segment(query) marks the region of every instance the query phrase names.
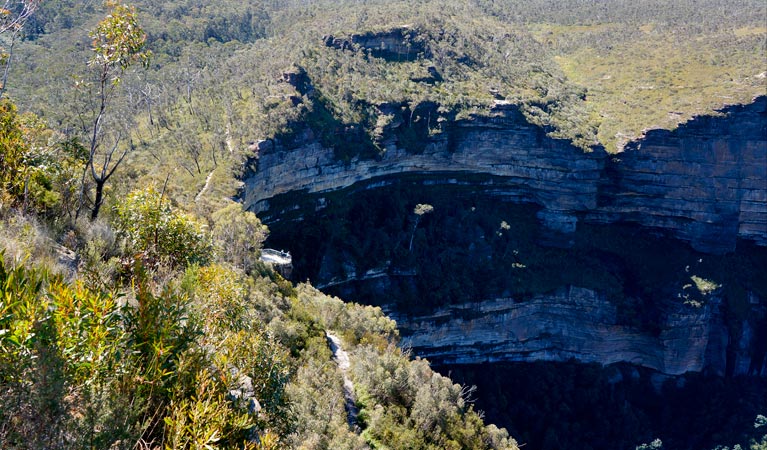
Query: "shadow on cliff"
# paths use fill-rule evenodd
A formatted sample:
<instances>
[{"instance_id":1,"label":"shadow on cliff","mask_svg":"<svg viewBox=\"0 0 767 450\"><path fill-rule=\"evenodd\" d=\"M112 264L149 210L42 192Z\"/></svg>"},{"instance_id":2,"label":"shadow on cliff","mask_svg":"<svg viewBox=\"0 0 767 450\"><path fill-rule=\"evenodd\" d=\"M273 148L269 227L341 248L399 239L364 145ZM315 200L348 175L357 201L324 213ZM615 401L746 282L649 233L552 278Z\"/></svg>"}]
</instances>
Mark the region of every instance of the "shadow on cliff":
<instances>
[{"instance_id":1,"label":"shadow on cliff","mask_svg":"<svg viewBox=\"0 0 767 450\"><path fill-rule=\"evenodd\" d=\"M695 117L672 130L650 130L640 139L628 143L621 154L606 155L597 201L597 209L588 213L592 220L604 220L612 214L620 220L671 231L677 237L689 242L699 251L720 254L734 251L739 237L767 245L767 205L764 197L767 184L767 96L759 96L751 104L730 106L719 110L717 115Z\"/></svg>"}]
</instances>

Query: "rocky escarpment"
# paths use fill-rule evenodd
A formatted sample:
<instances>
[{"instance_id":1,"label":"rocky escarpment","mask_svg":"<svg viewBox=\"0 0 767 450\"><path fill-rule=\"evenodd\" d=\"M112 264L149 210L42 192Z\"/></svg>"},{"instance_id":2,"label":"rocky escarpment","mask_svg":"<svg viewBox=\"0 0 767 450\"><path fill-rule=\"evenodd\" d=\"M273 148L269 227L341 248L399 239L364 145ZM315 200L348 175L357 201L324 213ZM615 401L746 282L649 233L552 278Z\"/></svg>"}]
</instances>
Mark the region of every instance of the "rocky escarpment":
<instances>
[{"instance_id":1,"label":"rocky escarpment","mask_svg":"<svg viewBox=\"0 0 767 450\"><path fill-rule=\"evenodd\" d=\"M448 181L452 174L483 174L495 176L495 180L487 182L498 195L543 205L547 211L566 214L593 209L597 206L598 184L603 167L603 158L599 152L585 153L564 141L547 138L542 129L526 122L514 107L498 106L495 118L456 122L453 129L431 140L420 153L413 153L402 147L393 139L386 142L383 156L375 159L355 159L350 162L339 161L331 149L324 148L315 138L311 129L306 129L300 139L289 148L279 141L270 140L260 142L256 172L245 180L244 200L247 207L258 212L277 213L269 210L269 200L280 194L297 191L312 193L331 191L350 186L356 183L395 174L420 173L441 173Z\"/></svg>"},{"instance_id":2,"label":"rocky escarpment","mask_svg":"<svg viewBox=\"0 0 767 450\"><path fill-rule=\"evenodd\" d=\"M709 252L732 251L737 237L753 240L763 246L767 243L767 97L761 97L749 106L736 106L725 109L721 117L699 117L672 131L651 129L643 138L628 145L623 153L607 158L604 183L599 196L599 206L588 214L591 219L610 221L627 220L650 226L671 230L681 239L691 242L698 249Z\"/></svg>"},{"instance_id":3,"label":"rocky escarpment","mask_svg":"<svg viewBox=\"0 0 767 450\"><path fill-rule=\"evenodd\" d=\"M543 129L527 122L515 107L499 102L489 116L454 121L443 126L443 132L428 138L416 152L407 150L399 131L409 126L406 119L393 121L381 144L383 150L378 158L339 160L331 149L324 147L308 126L290 142L267 140L259 143L254 170L245 177L244 200L248 208L277 218L280 211L269 211L270 200L279 194L298 191L311 193L328 192L380 177L406 173L442 173L448 181L453 174L481 174L494 177L496 195L543 206L538 218L544 226L559 233L573 233L579 220L598 223L633 222L670 232L702 251L716 253L732 251L738 238L752 240L761 245L767 245L767 97L760 97L749 105L722 109L721 116L697 118L673 131L649 131L643 139L629 144L623 153L610 155L599 149L586 153L565 141L548 138Z\"/></svg>"},{"instance_id":4,"label":"rocky escarpment","mask_svg":"<svg viewBox=\"0 0 767 450\"><path fill-rule=\"evenodd\" d=\"M376 57L394 61L412 61L420 54L424 54L427 50L423 43L416 39L417 35L415 31L406 26L402 26L385 32L375 33L353 34L347 37L337 37L330 35L324 37L323 41L326 46L342 50L353 50L357 48L362 48L368 50Z\"/></svg>"},{"instance_id":5,"label":"rocky escarpment","mask_svg":"<svg viewBox=\"0 0 767 450\"><path fill-rule=\"evenodd\" d=\"M620 154L610 155L599 149L586 153L565 141L548 138L544 130L527 122L515 107L499 101L490 115L442 122L441 133L427 135L415 147L407 135L409 109L386 104L386 110L393 118L379 143L383 151L376 157L341 160L307 127L287 140L262 140L251 172L245 179L244 202L271 226L278 246L295 250L297 275L346 298L383 305L397 318L407 342L419 354L449 365L491 361L570 360L601 363L628 362L669 374L699 371L721 374L764 374L767 333L765 286L754 273L764 264L767 234L767 97L748 105L728 108L718 117L699 118L672 131L651 131ZM436 209L420 223L411 218L414 204L432 202ZM687 297L689 292L712 291L707 299ZM409 304L421 302L419 311L408 310Z\"/></svg>"},{"instance_id":6,"label":"rocky escarpment","mask_svg":"<svg viewBox=\"0 0 767 450\"><path fill-rule=\"evenodd\" d=\"M672 375L704 371L724 375L727 365L731 366L732 374L767 375L767 361L762 357L754 360L746 347L753 345L754 336L745 336L746 342L730 355L731 361L726 363L728 335L720 309L720 294L712 295L705 305L692 306L673 301L666 302L658 333L648 333L617 321L616 307L603 296L592 290L570 286L520 302L511 298L497 299L439 309L424 315L407 315L391 311L404 337L403 342L417 354L444 365L513 361L567 361L571 359L587 363L594 362L606 365L621 362L627 362Z\"/></svg>"}]
</instances>

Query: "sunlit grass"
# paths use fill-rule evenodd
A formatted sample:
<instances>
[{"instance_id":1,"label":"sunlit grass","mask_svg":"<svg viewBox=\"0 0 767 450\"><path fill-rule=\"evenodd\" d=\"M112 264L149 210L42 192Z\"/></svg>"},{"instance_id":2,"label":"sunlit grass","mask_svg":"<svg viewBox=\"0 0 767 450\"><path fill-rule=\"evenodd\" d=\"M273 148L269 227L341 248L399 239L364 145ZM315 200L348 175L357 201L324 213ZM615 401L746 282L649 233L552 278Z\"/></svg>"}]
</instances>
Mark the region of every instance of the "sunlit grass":
<instances>
[{"instance_id":1,"label":"sunlit grass","mask_svg":"<svg viewBox=\"0 0 767 450\"><path fill-rule=\"evenodd\" d=\"M732 39L732 35L677 39L670 35L651 35L645 26L647 34L619 45L598 49L588 47L577 49L571 53L558 55L555 59L571 81L585 86L588 90L587 99L602 115L597 138L611 152L620 151L627 141L640 137L645 130L655 128L672 129L696 115L713 113L726 105L750 102L754 97L765 93L765 78L759 75L767 68L767 59L755 55L750 40L765 33L758 28L740 29L733 35L749 37L749 43Z\"/></svg>"}]
</instances>

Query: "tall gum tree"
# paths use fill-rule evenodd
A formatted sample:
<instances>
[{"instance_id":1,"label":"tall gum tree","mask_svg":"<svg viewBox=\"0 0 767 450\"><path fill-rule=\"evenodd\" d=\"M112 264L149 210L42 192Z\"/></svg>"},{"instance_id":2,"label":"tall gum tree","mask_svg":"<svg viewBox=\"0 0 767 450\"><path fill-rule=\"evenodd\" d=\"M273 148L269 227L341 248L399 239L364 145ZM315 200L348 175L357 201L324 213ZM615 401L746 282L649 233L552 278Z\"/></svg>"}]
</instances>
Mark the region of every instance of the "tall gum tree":
<instances>
[{"instance_id":1,"label":"tall gum tree","mask_svg":"<svg viewBox=\"0 0 767 450\"><path fill-rule=\"evenodd\" d=\"M12 58L14 45L22 31L25 23L29 17L33 14L43 0L0 0L0 35L11 36L5 41L10 41L7 49L0 45L0 70L2 70L2 81L0 81L0 98L4 95L5 91Z\"/></svg>"},{"instance_id":2,"label":"tall gum tree","mask_svg":"<svg viewBox=\"0 0 767 450\"><path fill-rule=\"evenodd\" d=\"M145 50L146 36L138 21L135 7L109 1L105 4L112 9L110 14L105 17L89 35L92 39L91 47L95 54L88 65L97 73L97 85L96 104L90 136L89 158L83 176L83 187L81 192L79 213L85 191L85 172L89 171L95 186L95 198L90 220L96 220L103 202L104 188L106 183L120 165L131 148L123 144L121 151L121 137L119 133L112 138L112 142L107 145L104 129L105 115L120 83L121 77L128 68L138 62L146 67L152 52Z\"/></svg>"}]
</instances>

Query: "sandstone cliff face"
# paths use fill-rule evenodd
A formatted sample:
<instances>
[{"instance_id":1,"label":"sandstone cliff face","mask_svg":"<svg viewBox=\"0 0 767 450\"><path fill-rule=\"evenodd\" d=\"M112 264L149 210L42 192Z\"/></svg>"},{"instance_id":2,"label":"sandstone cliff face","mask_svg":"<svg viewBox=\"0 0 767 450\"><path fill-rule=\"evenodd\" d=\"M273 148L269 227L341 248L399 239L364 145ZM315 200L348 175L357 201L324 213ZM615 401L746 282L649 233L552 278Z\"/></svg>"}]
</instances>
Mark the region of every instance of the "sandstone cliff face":
<instances>
[{"instance_id":1,"label":"sandstone cliff face","mask_svg":"<svg viewBox=\"0 0 767 450\"><path fill-rule=\"evenodd\" d=\"M243 198L247 207L260 213L267 223L280 220L281 213L297 207L280 203L282 210L271 207L275 197L287 193L323 193L353 186L374 190L400 174L428 174L421 183L466 184L485 195L519 203L533 203L543 207L536 215L542 227L565 239L552 241L561 246L582 222L602 224L629 222L664 231L689 243L699 251L716 254L735 251L737 239L750 240L761 246L767 245L767 97L761 97L750 105L727 108L720 117L697 118L673 131L649 131L642 140L629 144L623 153L611 156L598 149L587 154L564 141L548 138L542 129L526 122L515 108L499 103L492 116L451 122L442 133L430 139L420 153L404 150L393 132L382 141L386 151L377 159L353 159L347 163L337 160L332 149L324 148L308 128L289 144L272 140L259 142L255 169L246 177ZM724 322L720 294L712 295L703 306L695 307L671 298L657 306L660 312L656 332L627 325L619 320L616 307L595 290L564 286L558 290L523 301L492 299L440 309L426 315L408 316L390 310L415 353L446 364L478 363L487 361L574 360L607 364L626 361L672 375L690 371L767 376L767 326L764 300L752 296L752 315L734 328ZM302 205L301 213L309 214L324 207L322 196L315 196L311 206ZM364 275L384 282L390 274L385 270ZM331 275L313 282L333 284ZM344 272L354 274L358 269L352 266ZM402 119L392 126L406 126Z\"/></svg>"},{"instance_id":2,"label":"sandstone cliff face","mask_svg":"<svg viewBox=\"0 0 767 450\"><path fill-rule=\"evenodd\" d=\"M406 26L384 32L378 33L354 34L347 37L324 36L323 40L326 46L342 50L354 50L356 46L371 51L374 56L396 61L414 60L418 54L428 52L423 44L415 40L414 32Z\"/></svg>"},{"instance_id":3,"label":"sandstone cliff face","mask_svg":"<svg viewBox=\"0 0 767 450\"><path fill-rule=\"evenodd\" d=\"M579 220L601 223L632 222L668 231L702 251L716 253L733 251L737 237L752 240L761 245L767 245L767 97L760 97L751 105L727 108L721 117L697 118L673 131L651 131L642 139L628 145L623 153L611 156L599 149L586 153L564 141L548 138L542 129L526 122L513 106L497 105L492 116L452 122L445 132L430 140L421 153L407 152L392 138L386 139L385 151L380 158L342 162L335 158L332 149L324 148L308 128L291 149L275 140L262 141L258 146L257 169L245 179L244 200L247 208L260 212L269 210L269 200L279 194L295 191L326 192L350 186L358 182L401 173L444 173L448 180L452 175L483 174L496 177L495 194L544 206L538 218L544 226L562 233L574 232Z\"/></svg>"},{"instance_id":4,"label":"sandstone cliff face","mask_svg":"<svg viewBox=\"0 0 767 450\"><path fill-rule=\"evenodd\" d=\"M671 230L680 238L690 242L699 250L715 253L733 250L738 237L753 240L762 245L767 245L767 97L762 97L750 105L727 108L724 117L701 117L682 125L675 131L657 130L649 131L642 140L631 143L622 154L607 158L604 183L600 193L599 206L588 215L593 219L618 220L629 220L645 225Z\"/></svg>"},{"instance_id":5,"label":"sandstone cliff face","mask_svg":"<svg viewBox=\"0 0 767 450\"><path fill-rule=\"evenodd\" d=\"M404 336L403 344L412 348L415 353L441 364L474 364L487 362L540 360L549 361L565 361L573 359L581 362L607 364L626 362L650 368L669 375L706 371L724 375L726 368L727 333L719 309L720 299L714 295L706 305L696 307L669 301L657 335L618 323L615 306L598 293L591 290L571 286L521 302L508 298L461 305L440 309L428 315L408 316L390 311ZM767 376L767 366L763 360L753 361L743 344L732 357L733 373Z\"/></svg>"},{"instance_id":6,"label":"sandstone cliff face","mask_svg":"<svg viewBox=\"0 0 767 450\"><path fill-rule=\"evenodd\" d=\"M540 128L526 123L515 111L498 110L502 114L494 119L458 122L452 136L442 135L430 142L421 154L413 154L390 141L382 158L374 160L355 159L348 163L337 161L330 149L323 148L313 137L311 131L307 130L299 147L288 151L280 142L268 141L260 142L257 171L245 181L244 200L247 207L258 212L269 210L269 199L279 194L295 191L314 193L334 190L350 186L358 182L395 174L410 173L444 173L448 179L453 174L486 174L498 177L505 196L513 196L521 201L538 203L553 211L584 211L596 207L598 182L603 168L603 157L596 153L587 154L563 141L546 138Z\"/></svg>"}]
</instances>

